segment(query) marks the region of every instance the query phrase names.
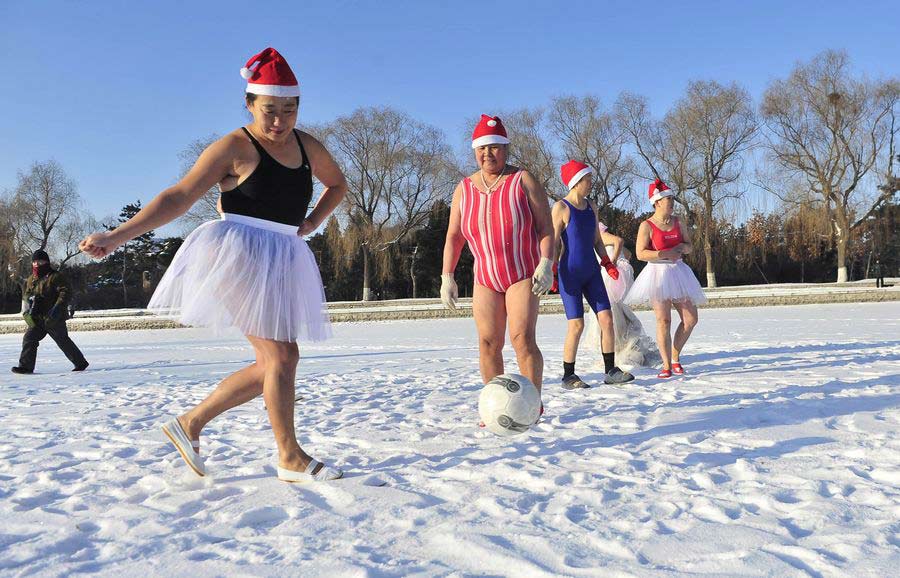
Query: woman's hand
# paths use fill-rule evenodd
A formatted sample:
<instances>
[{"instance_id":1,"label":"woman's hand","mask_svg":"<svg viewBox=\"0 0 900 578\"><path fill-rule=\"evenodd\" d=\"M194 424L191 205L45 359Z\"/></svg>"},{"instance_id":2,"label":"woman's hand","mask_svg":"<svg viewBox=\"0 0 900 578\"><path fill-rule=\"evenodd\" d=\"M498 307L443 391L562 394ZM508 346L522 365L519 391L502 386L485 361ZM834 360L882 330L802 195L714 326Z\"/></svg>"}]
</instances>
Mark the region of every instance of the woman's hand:
<instances>
[{"instance_id":1,"label":"woman's hand","mask_svg":"<svg viewBox=\"0 0 900 578\"><path fill-rule=\"evenodd\" d=\"M298 228L297 235L300 236L305 236L311 234L319 227L308 218L302 221Z\"/></svg>"},{"instance_id":2,"label":"woman's hand","mask_svg":"<svg viewBox=\"0 0 900 578\"><path fill-rule=\"evenodd\" d=\"M107 232L103 233L94 233L88 236L79 243L79 249L86 254L95 259L101 259L112 253L121 244L114 239L112 232Z\"/></svg>"},{"instance_id":3,"label":"woman's hand","mask_svg":"<svg viewBox=\"0 0 900 578\"><path fill-rule=\"evenodd\" d=\"M663 250L658 252L658 258L664 260L675 261L681 258L682 254L681 245L677 246L667 250Z\"/></svg>"}]
</instances>

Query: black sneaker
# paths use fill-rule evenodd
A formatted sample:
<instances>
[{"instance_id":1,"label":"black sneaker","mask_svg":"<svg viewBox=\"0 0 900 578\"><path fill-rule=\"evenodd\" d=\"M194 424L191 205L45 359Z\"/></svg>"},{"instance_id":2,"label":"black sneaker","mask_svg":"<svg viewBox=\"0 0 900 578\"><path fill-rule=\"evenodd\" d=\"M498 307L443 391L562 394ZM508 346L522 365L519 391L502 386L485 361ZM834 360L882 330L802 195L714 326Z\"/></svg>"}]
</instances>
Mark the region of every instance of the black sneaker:
<instances>
[{"instance_id":1,"label":"black sneaker","mask_svg":"<svg viewBox=\"0 0 900 578\"><path fill-rule=\"evenodd\" d=\"M16 366L11 368L11 372L18 374L32 374L34 370L25 368L18 366Z\"/></svg>"},{"instance_id":2,"label":"black sneaker","mask_svg":"<svg viewBox=\"0 0 900 578\"><path fill-rule=\"evenodd\" d=\"M562 380L562 385L564 389L571 390L577 389L590 388L590 385L585 382L576 374L572 374Z\"/></svg>"},{"instance_id":3,"label":"black sneaker","mask_svg":"<svg viewBox=\"0 0 900 578\"><path fill-rule=\"evenodd\" d=\"M613 384L611 385L623 384L634 380L635 378L631 373L622 371L619 367L614 367L606 375L604 379L604 384Z\"/></svg>"},{"instance_id":4,"label":"black sneaker","mask_svg":"<svg viewBox=\"0 0 900 578\"><path fill-rule=\"evenodd\" d=\"M90 364L86 362L82 365L78 365L71 371L76 372L80 372L85 370L89 365Z\"/></svg>"}]
</instances>

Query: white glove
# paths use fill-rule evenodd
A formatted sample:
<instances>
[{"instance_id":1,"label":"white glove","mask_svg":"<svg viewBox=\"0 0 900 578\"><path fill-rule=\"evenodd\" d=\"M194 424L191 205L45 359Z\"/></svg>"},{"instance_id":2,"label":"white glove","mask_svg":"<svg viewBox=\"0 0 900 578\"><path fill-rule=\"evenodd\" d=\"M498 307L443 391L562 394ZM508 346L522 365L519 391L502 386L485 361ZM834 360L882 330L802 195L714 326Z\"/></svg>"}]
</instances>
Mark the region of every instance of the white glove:
<instances>
[{"instance_id":1,"label":"white glove","mask_svg":"<svg viewBox=\"0 0 900 578\"><path fill-rule=\"evenodd\" d=\"M451 310L456 311L456 302L458 299L458 288L452 276L448 274L441 274L441 284L440 293L442 304Z\"/></svg>"},{"instance_id":2,"label":"white glove","mask_svg":"<svg viewBox=\"0 0 900 578\"><path fill-rule=\"evenodd\" d=\"M540 296L546 294L551 288L553 281L552 263L550 259L542 257L532 276L533 286L532 290L533 294Z\"/></svg>"}]
</instances>

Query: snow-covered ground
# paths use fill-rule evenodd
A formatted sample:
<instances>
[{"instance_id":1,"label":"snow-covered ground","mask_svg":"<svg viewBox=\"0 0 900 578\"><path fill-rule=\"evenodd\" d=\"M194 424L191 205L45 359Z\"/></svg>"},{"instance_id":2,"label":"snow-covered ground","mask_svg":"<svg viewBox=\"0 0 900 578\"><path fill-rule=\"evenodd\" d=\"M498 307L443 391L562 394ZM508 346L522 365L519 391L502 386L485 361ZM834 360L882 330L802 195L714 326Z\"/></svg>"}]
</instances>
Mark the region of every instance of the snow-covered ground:
<instances>
[{"instance_id":1,"label":"snow-covered ground","mask_svg":"<svg viewBox=\"0 0 900 578\"><path fill-rule=\"evenodd\" d=\"M77 375L48 338L41 347L37 376L0 375L0 575L56 576L77 573L124 576L698 576L897 576L900 554L900 302L706 310L683 359L690 375L661 383L644 369L632 385L567 392L558 387L565 320L559 315L541 317L538 337L546 358L545 419L524 436L502 439L477 428L477 352L472 319L337 324L333 341L302 348L297 416L302 443L313 455L347 469L348 479L322 485L290 485L276 481L274 448L261 400L252 401L212 422L202 439L210 477L195 478L162 436L160 421L200 400L224 376L248 362L251 353L240 339L213 339L196 329L75 333L92 366ZM12 366L18 354L20 335L0 335L0 357ZM581 376L597 382L592 359L580 360ZM651 315L638 314L652 330ZM506 368L516 369L509 350Z\"/></svg>"}]
</instances>

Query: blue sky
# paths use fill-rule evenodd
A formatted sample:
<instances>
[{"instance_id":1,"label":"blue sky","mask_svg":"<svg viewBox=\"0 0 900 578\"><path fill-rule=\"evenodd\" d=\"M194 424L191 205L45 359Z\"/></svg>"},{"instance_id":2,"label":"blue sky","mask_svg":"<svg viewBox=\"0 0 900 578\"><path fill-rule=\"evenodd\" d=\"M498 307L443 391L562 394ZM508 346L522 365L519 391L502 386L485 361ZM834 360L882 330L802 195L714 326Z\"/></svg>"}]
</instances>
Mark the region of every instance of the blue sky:
<instances>
[{"instance_id":1,"label":"blue sky","mask_svg":"<svg viewBox=\"0 0 900 578\"><path fill-rule=\"evenodd\" d=\"M16 173L37 160L56 158L76 182L91 211L99 217L114 214L128 201L146 200L175 181L179 171L178 153L196 138L229 131L247 121L241 104L245 84L237 72L249 56L270 45L283 52L302 84L301 122L324 122L366 105L391 105L444 130L453 146L462 145L470 129L465 120L497 110L540 105L559 94L594 94L611 103L622 89L648 95L655 113L662 114L692 79L738 80L757 99L772 78L785 76L795 63L828 48L847 50L857 69L875 78L898 74L900 10L895 2L768 1L752 2L535 2L289 1L27 1L0 0L0 49L4 71L0 101L4 113L0 143L0 191L15 187Z\"/></svg>"}]
</instances>

